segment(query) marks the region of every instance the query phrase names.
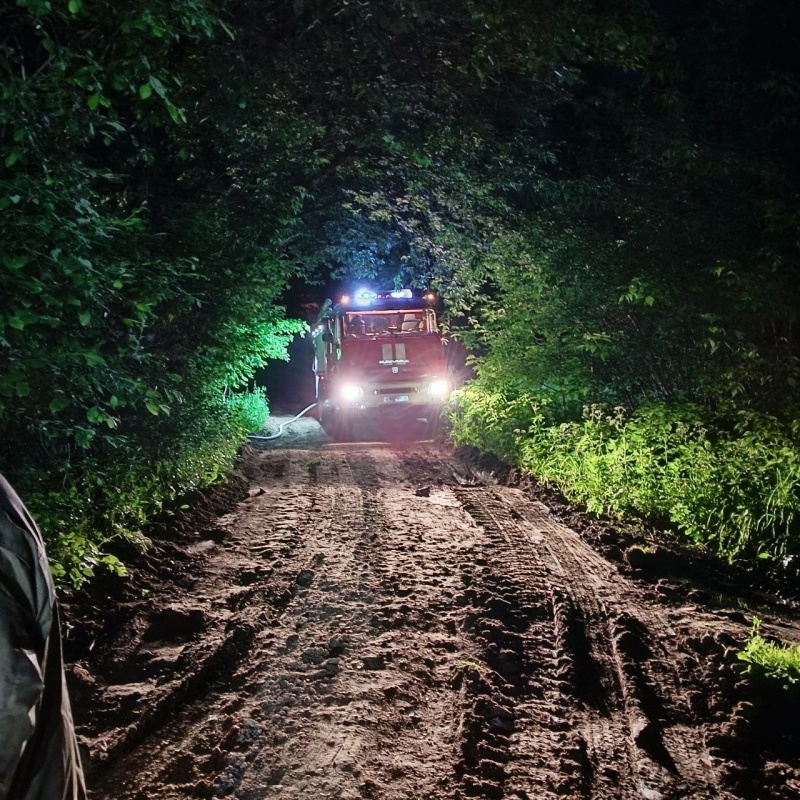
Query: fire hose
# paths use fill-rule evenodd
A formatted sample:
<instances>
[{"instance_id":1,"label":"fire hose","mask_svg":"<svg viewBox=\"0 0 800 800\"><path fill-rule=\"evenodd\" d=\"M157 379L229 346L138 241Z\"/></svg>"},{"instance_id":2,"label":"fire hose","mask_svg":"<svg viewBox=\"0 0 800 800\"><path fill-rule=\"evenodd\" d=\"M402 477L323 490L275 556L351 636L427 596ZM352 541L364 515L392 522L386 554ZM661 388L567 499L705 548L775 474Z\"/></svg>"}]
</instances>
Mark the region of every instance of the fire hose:
<instances>
[{"instance_id":1,"label":"fire hose","mask_svg":"<svg viewBox=\"0 0 800 800\"><path fill-rule=\"evenodd\" d=\"M277 433L270 435L264 435L248 434L248 439L265 440L270 440L278 438L282 435L285 427L295 422L318 404L316 403L312 403L291 419L279 425Z\"/></svg>"}]
</instances>

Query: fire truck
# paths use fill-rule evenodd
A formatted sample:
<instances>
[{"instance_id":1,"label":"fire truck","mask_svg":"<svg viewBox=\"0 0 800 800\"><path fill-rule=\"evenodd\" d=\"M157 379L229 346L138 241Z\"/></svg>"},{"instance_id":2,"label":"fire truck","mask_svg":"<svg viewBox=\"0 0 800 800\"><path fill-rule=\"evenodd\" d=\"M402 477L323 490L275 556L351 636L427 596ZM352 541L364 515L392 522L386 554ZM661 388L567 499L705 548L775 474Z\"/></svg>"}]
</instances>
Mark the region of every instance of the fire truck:
<instances>
[{"instance_id":1,"label":"fire truck","mask_svg":"<svg viewBox=\"0 0 800 800\"><path fill-rule=\"evenodd\" d=\"M339 430L347 432L353 420L366 414L386 414L404 409L406 414L430 421L439 417L441 405L451 391L444 348L446 342L439 330L436 311L437 297L431 292L420 294L409 289L374 291L362 289L353 294L342 296L338 302L326 301L312 331L314 350L314 369L319 416L323 425L334 424Z\"/></svg>"}]
</instances>

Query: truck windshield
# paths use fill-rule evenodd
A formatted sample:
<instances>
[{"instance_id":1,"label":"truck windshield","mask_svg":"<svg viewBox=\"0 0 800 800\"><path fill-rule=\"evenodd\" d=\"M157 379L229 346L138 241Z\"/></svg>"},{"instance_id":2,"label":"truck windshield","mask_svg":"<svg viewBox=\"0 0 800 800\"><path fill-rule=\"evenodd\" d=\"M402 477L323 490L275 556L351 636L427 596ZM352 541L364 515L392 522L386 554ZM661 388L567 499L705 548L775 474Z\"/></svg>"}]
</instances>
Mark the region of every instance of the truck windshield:
<instances>
[{"instance_id":1,"label":"truck windshield","mask_svg":"<svg viewBox=\"0 0 800 800\"><path fill-rule=\"evenodd\" d=\"M424 309L367 311L349 311L344 314L344 332L347 337L368 337L401 335L437 332L436 318L433 309Z\"/></svg>"}]
</instances>

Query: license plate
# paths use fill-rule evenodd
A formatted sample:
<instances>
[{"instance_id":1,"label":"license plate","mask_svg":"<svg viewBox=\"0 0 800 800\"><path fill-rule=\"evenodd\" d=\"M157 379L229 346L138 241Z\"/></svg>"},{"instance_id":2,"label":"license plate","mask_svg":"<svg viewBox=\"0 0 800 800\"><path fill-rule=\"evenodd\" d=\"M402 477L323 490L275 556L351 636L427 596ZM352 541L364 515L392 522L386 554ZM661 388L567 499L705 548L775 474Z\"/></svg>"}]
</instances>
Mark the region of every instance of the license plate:
<instances>
[{"instance_id":1,"label":"license plate","mask_svg":"<svg viewBox=\"0 0 800 800\"><path fill-rule=\"evenodd\" d=\"M394 398L395 403L396 402L408 402L409 400L409 396L407 395L399 395Z\"/></svg>"}]
</instances>

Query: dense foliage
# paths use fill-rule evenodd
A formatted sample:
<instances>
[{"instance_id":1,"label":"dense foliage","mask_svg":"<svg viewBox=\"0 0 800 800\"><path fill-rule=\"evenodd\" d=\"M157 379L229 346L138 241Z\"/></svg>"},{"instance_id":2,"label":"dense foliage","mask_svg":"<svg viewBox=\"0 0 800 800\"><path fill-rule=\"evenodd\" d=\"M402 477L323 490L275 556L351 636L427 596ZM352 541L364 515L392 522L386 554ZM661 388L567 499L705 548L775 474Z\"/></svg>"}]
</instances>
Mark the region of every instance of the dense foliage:
<instances>
[{"instance_id":1,"label":"dense foliage","mask_svg":"<svg viewBox=\"0 0 800 800\"><path fill-rule=\"evenodd\" d=\"M479 383L466 387L454 396L449 411L452 435L457 443L474 445L520 466L524 471L562 489L565 495L595 513L620 517L635 515L684 533L693 543L709 546L730 558L749 557L781 562L800 551L800 453L791 430L774 418L747 412L732 420L691 404L655 404L629 412L623 407L588 406L581 420L564 422L548 396L512 385L487 387Z\"/></svg>"},{"instance_id":2,"label":"dense foliage","mask_svg":"<svg viewBox=\"0 0 800 800\"><path fill-rule=\"evenodd\" d=\"M709 0L667 3L656 0L469 0L278 0L135 0L122 9L106 0L22 0L0 12L3 294L0 298L1 466L31 492L42 483L37 511L53 531L56 555L77 575L117 530L136 530L156 499L211 480L228 462L243 427L254 426L265 397L240 393L264 357L276 357L293 331L279 306L288 282L366 279L438 287L449 311L448 327L475 349L479 381L460 397L456 436L510 457L598 509L654 515L730 553L789 555L796 551L798 378L798 173L800 10L779 0Z\"/></svg>"},{"instance_id":3,"label":"dense foliage","mask_svg":"<svg viewBox=\"0 0 800 800\"><path fill-rule=\"evenodd\" d=\"M77 586L99 561L119 567L105 549L109 538L135 535L164 502L189 488L206 485L226 471L246 431L259 427L267 409L264 393L246 391L253 372L270 358L284 358L287 344L303 325L285 320L278 301L288 273L275 242L288 201L275 202L255 221L239 194L227 155L236 133L226 130L225 109L204 122L199 116L200 88L192 76L209 65L207 48L233 35L204 2L144 0L132 4L22 1L0 12L3 38L0 44L2 160L0 175L2 290L0 297L0 467L27 500L47 536L55 571ZM204 153L214 135L219 149L213 160Z\"/></svg>"},{"instance_id":4,"label":"dense foliage","mask_svg":"<svg viewBox=\"0 0 800 800\"><path fill-rule=\"evenodd\" d=\"M800 472L797 317L800 288L797 237L800 215L797 154L789 142L798 135L797 13L780 4L719 3L704 3L691 12L642 3L618 31L622 52L633 56L622 70L590 49L572 55L572 87L550 116L551 127L568 116L576 130L561 132L552 167L528 184L524 206L508 192L515 232L494 239L488 298L474 315L489 349L481 364L479 381L455 400L455 438L505 455L592 509L615 514L638 513L670 525L732 557L753 555L781 560L800 553Z\"/></svg>"}]
</instances>

